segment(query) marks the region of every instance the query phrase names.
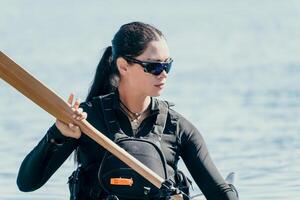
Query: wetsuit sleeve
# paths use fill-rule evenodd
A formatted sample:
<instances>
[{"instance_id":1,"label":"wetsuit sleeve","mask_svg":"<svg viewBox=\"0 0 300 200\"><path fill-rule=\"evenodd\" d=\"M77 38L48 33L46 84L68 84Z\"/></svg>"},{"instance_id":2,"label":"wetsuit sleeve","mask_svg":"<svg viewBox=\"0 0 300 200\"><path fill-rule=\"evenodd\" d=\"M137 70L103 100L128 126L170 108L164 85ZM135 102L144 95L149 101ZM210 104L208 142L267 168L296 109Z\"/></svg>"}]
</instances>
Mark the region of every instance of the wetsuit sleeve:
<instances>
[{"instance_id":1,"label":"wetsuit sleeve","mask_svg":"<svg viewBox=\"0 0 300 200\"><path fill-rule=\"evenodd\" d=\"M209 154L207 147L203 138L197 129L189 122L182 117L179 124L179 128L181 143L181 156L190 173L202 192L208 200L238 200L236 194L225 181L220 174L213 162Z\"/></svg>"},{"instance_id":2,"label":"wetsuit sleeve","mask_svg":"<svg viewBox=\"0 0 300 200\"><path fill-rule=\"evenodd\" d=\"M20 190L26 192L35 190L39 188L47 182L47 181L53 174L63 163L73 151L76 148L78 140L71 138L63 136L54 124L47 132L47 133L38 144L25 158L20 167L17 179L17 184Z\"/></svg>"}]
</instances>

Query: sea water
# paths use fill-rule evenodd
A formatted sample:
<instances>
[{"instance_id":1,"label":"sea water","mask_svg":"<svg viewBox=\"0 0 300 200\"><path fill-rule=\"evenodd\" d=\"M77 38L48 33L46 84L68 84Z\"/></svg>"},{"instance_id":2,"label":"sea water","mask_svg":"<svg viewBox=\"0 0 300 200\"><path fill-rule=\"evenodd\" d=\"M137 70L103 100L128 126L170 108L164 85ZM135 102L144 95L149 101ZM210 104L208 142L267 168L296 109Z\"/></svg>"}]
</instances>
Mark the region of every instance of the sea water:
<instances>
[{"instance_id":1,"label":"sea water","mask_svg":"<svg viewBox=\"0 0 300 200\"><path fill-rule=\"evenodd\" d=\"M300 1L251 1L136 1L58 1L40 2L29 0L20 1L14 0L6 1L2 0L0 8L0 49L64 98L74 91L79 98L84 99L86 95L103 49L109 45L114 34L122 24L133 21L143 21L154 25L163 31L167 39L174 62L172 70L168 76L168 82L161 98L176 103L175 109L188 119L197 127L204 137L211 155L218 169L224 177L233 170L236 174L236 186L239 191L241 199L246 200L286 199L293 200L299 199L300 191L300 122L300 36ZM75 167L71 157L64 163L43 187L33 192L25 193L18 191L16 180L19 167L24 158L42 138L50 126L54 123L54 119L3 81L0 82L0 199L10 200L43 199L63 200L69 197L67 179ZM194 183L193 195L201 192Z\"/></svg>"}]
</instances>

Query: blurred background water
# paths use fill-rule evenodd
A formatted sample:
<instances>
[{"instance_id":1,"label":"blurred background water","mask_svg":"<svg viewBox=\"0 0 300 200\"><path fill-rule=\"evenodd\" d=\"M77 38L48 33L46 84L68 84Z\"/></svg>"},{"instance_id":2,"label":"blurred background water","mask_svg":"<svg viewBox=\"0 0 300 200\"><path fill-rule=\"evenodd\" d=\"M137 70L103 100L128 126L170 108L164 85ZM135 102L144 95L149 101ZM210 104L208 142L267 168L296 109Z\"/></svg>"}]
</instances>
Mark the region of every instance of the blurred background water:
<instances>
[{"instance_id":1,"label":"blurred background water","mask_svg":"<svg viewBox=\"0 0 300 200\"><path fill-rule=\"evenodd\" d=\"M95 70L104 47L108 46L114 34L122 24L133 21L142 21L154 25L163 31L168 41L175 62L162 98L176 103L176 109L197 126L204 136L212 157L223 176L234 170L237 174L236 184L242 200L263 199L282 199L297 200L300 195L300 120L300 36L300 2L295 0L277 1L266 0L224 1L139 1L135 0L129 1L66 1L0 0L0 49L64 98L68 96L69 92L74 91L81 99L85 98ZM67 160L64 164L42 188L32 193L19 192L15 183L18 169L24 157L40 140L55 120L1 80L0 87L0 199L16 200L35 199L68 199L67 178L74 168L72 159ZM197 187L193 193L199 192Z\"/></svg>"}]
</instances>

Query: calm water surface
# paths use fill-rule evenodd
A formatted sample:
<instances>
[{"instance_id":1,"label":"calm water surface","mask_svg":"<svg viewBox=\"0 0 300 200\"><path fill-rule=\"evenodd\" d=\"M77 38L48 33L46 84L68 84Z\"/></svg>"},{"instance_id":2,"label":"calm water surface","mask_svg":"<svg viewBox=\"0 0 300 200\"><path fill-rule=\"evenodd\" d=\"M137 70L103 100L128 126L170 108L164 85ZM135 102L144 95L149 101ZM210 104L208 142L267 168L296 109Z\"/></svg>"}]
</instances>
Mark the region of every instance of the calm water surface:
<instances>
[{"instance_id":1,"label":"calm water surface","mask_svg":"<svg viewBox=\"0 0 300 200\"><path fill-rule=\"evenodd\" d=\"M162 98L176 103L176 109L192 122L202 132L215 163L224 177L233 170L237 173L236 185L240 192L241 199L246 200L286 199L293 200L299 199L300 191L300 90L299 86L300 76L300 23L300 3L296 1L229 1L225 3L214 1L163 1L133 1L129 2L117 1L104 2L98 1L58 1L44 2L11 0L13 1L1 1L0 14L0 48L33 74L63 97L67 97L69 92L74 91L80 98L84 99L103 48L109 45L113 35L122 23L139 20L154 24L165 33L175 62ZM30 193L19 192L15 183L19 166L26 155L38 142L55 120L2 81L0 82L0 199L15 200L37 199L62 200L68 198L67 179L74 167L71 157L64 164L41 189ZM197 187L193 193L199 192Z\"/></svg>"}]
</instances>

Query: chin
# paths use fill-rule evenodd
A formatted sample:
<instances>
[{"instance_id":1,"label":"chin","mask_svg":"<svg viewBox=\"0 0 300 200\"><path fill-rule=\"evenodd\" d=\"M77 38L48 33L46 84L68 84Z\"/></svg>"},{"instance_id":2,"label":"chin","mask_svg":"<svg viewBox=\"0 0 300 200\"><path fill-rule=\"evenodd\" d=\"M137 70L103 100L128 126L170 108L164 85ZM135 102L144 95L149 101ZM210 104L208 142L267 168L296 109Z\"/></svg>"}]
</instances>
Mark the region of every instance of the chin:
<instances>
[{"instance_id":1,"label":"chin","mask_svg":"<svg viewBox=\"0 0 300 200\"><path fill-rule=\"evenodd\" d=\"M153 97L158 97L162 94L153 94L155 95L150 95Z\"/></svg>"},{"instance_id":2,"label":"chin","mask_svg":"<svg viewBox=\"0 0 300 200\"><path fill-rule=\"evenodd\" d=\"M162 91L163 90L155 90L157 91L153 91L150 96L155 97L157 97L161 95Z\"/></svg>"}]
</instances>

